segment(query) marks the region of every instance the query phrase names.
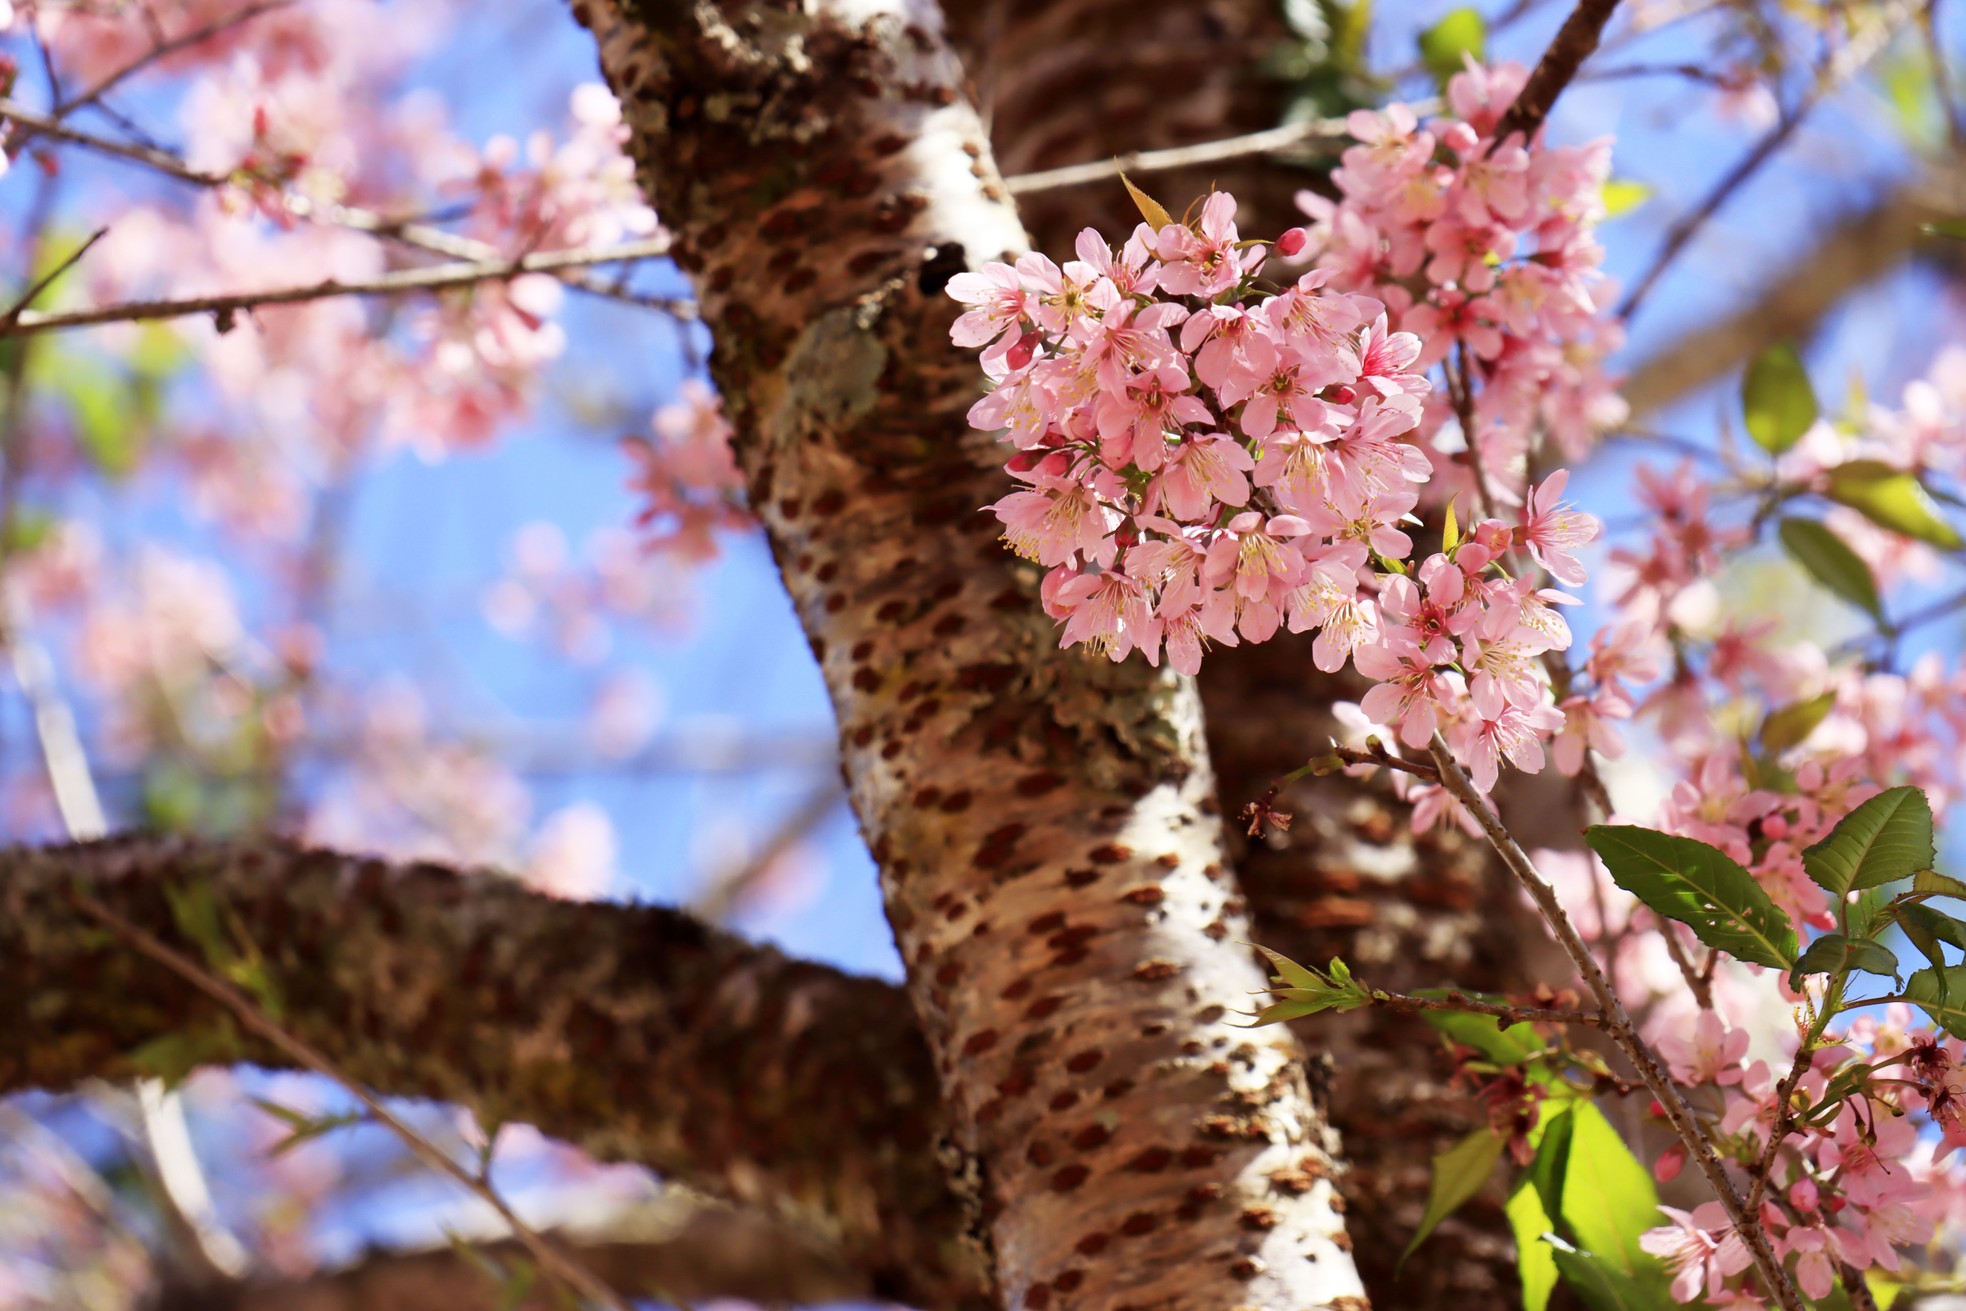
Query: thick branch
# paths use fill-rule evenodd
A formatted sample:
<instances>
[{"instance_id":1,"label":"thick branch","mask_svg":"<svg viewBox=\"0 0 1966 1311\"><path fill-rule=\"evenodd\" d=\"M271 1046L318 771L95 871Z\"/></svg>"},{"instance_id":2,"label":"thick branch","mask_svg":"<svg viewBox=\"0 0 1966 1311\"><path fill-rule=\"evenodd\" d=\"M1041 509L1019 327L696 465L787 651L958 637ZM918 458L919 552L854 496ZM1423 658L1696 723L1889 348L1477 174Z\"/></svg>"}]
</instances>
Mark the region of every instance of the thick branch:
<instances>
[{"instance_id":1,"label":"thick branch","mask_svg":"<svg viewBox=\"0 0 1966 1311\"><path fill-rule=\"evenodd\" d=\"M977 1297L981 1275L956 1250L957 1206L929 1149L937 1130L933 1075L901 994L883 984L788 960L663 909L554 901L492 876L469 878L429 865L399 867L272 843L219 847L156 837L0 855L0 1013L30 1017L0 1034L0 1092L65 1088L87 1078L147 1073L144 1046L169 1038L178 1057L283 1064L278 1053L242 1034L201 994L105 935L67 904L71 885L190 954L202 950L179 932L168 897L206 887L238 935L262 952L289 1027L353 1076L383 1093L469 1105L485 1121L524 1120L603 1159L628 1159L743 1201L760 1202L839 1248L879 1297L949 1307Z\"/></svg>"}]
</instances>

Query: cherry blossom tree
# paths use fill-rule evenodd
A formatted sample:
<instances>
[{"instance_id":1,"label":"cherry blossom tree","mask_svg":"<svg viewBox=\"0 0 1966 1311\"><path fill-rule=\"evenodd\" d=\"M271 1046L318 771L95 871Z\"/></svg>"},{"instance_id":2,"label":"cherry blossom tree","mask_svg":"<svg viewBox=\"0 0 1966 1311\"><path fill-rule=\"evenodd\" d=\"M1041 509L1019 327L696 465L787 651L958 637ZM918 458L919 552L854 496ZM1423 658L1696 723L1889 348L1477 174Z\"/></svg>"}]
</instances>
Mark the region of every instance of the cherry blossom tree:
<instances>
[{"instance_id":1,"label":"cherry blossom tree","mask_svg":"<svg viewBox=\"0 0 1966 1311\"><path fill-rule=\"evenodd\" d=\"M1873 1307L1950 1290L1966 1205L1966 933L1945 820L1966 753L1966 677L1956 645L1966 366L1943 305L1838 403L1798 341L1913 249L1951 262L1960 113L1938 4L1526 4L1447 11L1398 36L1363 3L1140 5L1107 0L582 0L539 21L599 65L524 136L473 131L485 19L438 0L0 4L5 257L18 288L0 318L0 625L23 712L3 758L12 823L0 924L0 1094L12 1158L0 1304L278 1306L880 1300L924 1307L1682 1306ZM838 743L803 748L814 786L683 908L610 900L624 846L607 807L575 796L535 821L524 744L445 721L440 685L352 656L337 591L362 479L400 451L464 488L472 461L550 407L591 428L637 508L576 548L549 522L517 531L470 607L582 699L578 765L731 753L658 741L659 696L619 644L678 627L719 556L762 537L833 706ZM1872 211L1812 227L1802 270L1629 365L1626 340L1743 188L1878 88L1910 167ZM1613 216L1645 198L1611 140L1565 134L1558 101L1663 77L1750 138L1617 280ZM744 900L786 882L841 796L871 855L903 986L795 959L719 927ZM454 1248L328 1260L325 1235L374 1173L464 1196ZM588 331L658 337L659 394L610 407L553 395ZM147 1198L135 1210L85 1139L114 1126ZM1719 377L1727 406L1689 419L1670 402ZM223 1162L186 1123L227 1116ZM423 533L384 562L406 570L437 549Z\"/></svg>"}]
</instances>

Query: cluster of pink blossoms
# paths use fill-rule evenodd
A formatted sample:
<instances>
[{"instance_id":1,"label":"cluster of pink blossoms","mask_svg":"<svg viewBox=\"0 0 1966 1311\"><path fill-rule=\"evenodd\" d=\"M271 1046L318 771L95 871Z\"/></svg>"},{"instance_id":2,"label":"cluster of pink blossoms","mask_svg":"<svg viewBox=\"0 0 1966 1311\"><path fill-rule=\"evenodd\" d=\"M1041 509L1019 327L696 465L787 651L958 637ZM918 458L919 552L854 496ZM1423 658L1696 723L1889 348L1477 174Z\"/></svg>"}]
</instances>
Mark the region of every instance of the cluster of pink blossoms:
<instances>
[{"instance_id":1,"label":"cluster of pink blossoms","mask_svg":"<svg viewBox=\"0 0 1966 1311\"><path fill-rule=\"evenodd\" d=\"M1339 200L1302 191L1297 204L1312 218L1308 251L1335 290L1367 294L1383 302L1391 327L1417 334L1419 370L1447 361L1469 373L1474 432L1459 435L1479 447L1488 475L1518 487L1525 457L1533 442L1547 436L1573 459L1628 413L1602 363L1624 341L1620 323L1604 309L1608 295L1595 228L1604 215L1603 188L1609 174L1609 141L1566 147L1493 133L1528 76L1520 65L1472 66L1450 80L1445 97L1454 115L1422 124L1404 104L1352 113L1347 126L1361 144L1348 148L1332 177ZM1459 419L1448 396L1438 392L1427 403L1419 432L1428 438ZM1466 472L1442 461L1447 491L1466 488Z\"/></svg>"},{"instance_id":2,"label":"cluster of pink blossoms","mask_svg":"<svg viewBox=\"0 0 1966 1311\"><path fill-rule=\"evenodd\" d=\"M1350 662L1376 684L1361 704L1366 715L1418 749L1443 730L1482 788L1492 786L1503 757L1532 772L1543 765L1542 743L1564 726L1540 664L1544 652L1568 648L1571 633L1555 606L1570 602L1523 559L1572 587L1585 579L1574 551L1597 534L1596 520L1561 506L1563 472L1532 489L1514 523L1490 517L1419 562L1406 529L1433 464L1412 438L1432 386L1419 370L1424 345L1413 333L1391 331L1380 300L1329 289L1330 272L1316 269L1277 289L1261 281L1272 247L1239 237L1233 197L1214 193L1193 224L1140 225L1117 252L1089 228L1064 266L1036 253L951 280L950 294L969 307L951 330L956 344L978 348L995 388L970 411L975 427L1001 431L1019 449L1007 468L1025 486L994 505L1012 549L1049 569L1041 591L1047 612L1064 623L1063 645L1084 643L1118 661L1136 649L1157 665L1163 643L1176 670L1195 673L1205 644L1268 640L1279 628L1316 633L1312 658L1329 673ZM1303 250L1303 232L1289 232L1274 247L1284 255Z\"/></svg>"},{"instance_id":3,"label":"cluster of pink blossoms","mask_svg":"<svg viewBox=\"0 0 1966 1311\"><path fill-rule=\"evenodd\" d=\"M1911 1008L1894 1003L1880 1017L1858 1016L1839 1041L1817 1050L1797 1086L1805 1105L1821 1105L1833 1078L1854 1063L1868 1064L1875 1074L1871 1086L1825 1119L1794 1134L1776 1154L1759 1220L1773 1247L1811 1300L1828 1296L1837 1281L1836 1265L1899 1272L1902 1249L1930 1243L1940 1223L1958 1220L1960 1179L1941 1162L1966 1142L1966 1069L1961 1069L1962 1044L1910 1026ZM1691 1033L1663 1036L1658 1043L1679 1083L1717 1106L1712 1140L1744 1169L1759 1161L1776 1120L1777 1076L1763 1060L1747 1061L1750 1035L1707 1010ZM1725 1285L1752 1264L1744 1244L1716 1201L1689 1212L1663 1207L1672 1222L1643 1235L1640 1245L1665 1261L1674 1274L1673 1294L1678 1301L1759 1302L1751 1295ZM1661 1159L1656 1174L1668 1181L1684 1168L1684 1150L1676 1145ZM1938 1130L1937 1141L1921 1133L1920 1120Z\"/></svg>"}]
</instances>

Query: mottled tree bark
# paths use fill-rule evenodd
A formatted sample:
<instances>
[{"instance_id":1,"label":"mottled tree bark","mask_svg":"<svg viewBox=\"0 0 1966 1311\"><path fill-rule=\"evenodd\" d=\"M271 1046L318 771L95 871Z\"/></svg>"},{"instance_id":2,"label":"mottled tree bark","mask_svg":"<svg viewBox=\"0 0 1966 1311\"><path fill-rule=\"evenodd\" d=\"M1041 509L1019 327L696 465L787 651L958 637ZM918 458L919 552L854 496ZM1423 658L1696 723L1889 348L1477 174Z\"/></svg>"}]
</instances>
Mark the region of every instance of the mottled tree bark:
<instances>
[{"instance_id":1,"label":"mottled tree bark","mask_svg":"<svg viewBox=\"0 0 1966 1311\"><path fill-rule=\"evenodd\" d=\"M861 1273L869 1295L938 1308L987 1304L988 1274L960 1241L963 1211L931 1149L941 1129L933 1072L905 1000L895 989L753 946L668 909L554 901L495 876L466 877L432 866L398 867L268 842L238 848L132 837L78 847L0 854L0 1016L19 1018L0 1028L0 1094L155 1073L154 1060L286 1064L277 1052L244 1038L204 995L104 934L63 899L72 885L195 956L204 950L178 927L169 898L200 889L263 957L287 1025L357 1079L388 1095L437 1099L473 1108L482 1122L527 1121L603 1160L628 1160L774 1213Z\"/></svg>"},{"instance_id":2,"label":"mottled tree bark","mask_svg":"<svg viewBox=\"0 0 1966 1311\"><path fill-rule=\"evenodd\" d=\"M713 368L730 410L751 492L835 701L852 798L870 843L953 1128L952 1172L976 1196L977 1228L1009 1307L1314 1307L1356 1300L1361 1293L1331 1189L1327 1139L1287 1032L1231 1028L1226 1011L1261 986L1222 849L1194 687L1141 665L1057 652L1054 628L1035 606L1032 571L1003 552L982 506L1004 491L999 452L963 420L979 382L973 359L946 344L953 307L940 293L950 271L1021 247L1023 238L932 7L920 4L589 4L576 9L599 37L603 69L627 107L633 148L718 342Z\"/></svg>"}]
</instances>

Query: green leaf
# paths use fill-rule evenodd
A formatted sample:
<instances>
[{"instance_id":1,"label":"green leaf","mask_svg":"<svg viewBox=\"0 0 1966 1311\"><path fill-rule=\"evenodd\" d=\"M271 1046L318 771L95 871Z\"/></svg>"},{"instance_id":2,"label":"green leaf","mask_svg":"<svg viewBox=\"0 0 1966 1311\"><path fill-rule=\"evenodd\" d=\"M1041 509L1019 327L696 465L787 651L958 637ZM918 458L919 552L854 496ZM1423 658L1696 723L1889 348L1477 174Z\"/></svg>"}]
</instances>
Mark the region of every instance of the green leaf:
<instances>
[{"instance_id":1,"label":"green leaf","mask_svg":"<svg viewBox=\"0 0 1966 1311\"><path fill-rule=\"evenodd\" d=\"M1795 928L1749 873L1720 850L1695 840L1638 827L1596 825L1586 830L1587 842L1603 861L1616 883L1660 914L1689 925L1702 942L1748 962L1784 968L1793 962L1797 947Z\"/></svg>"},{"instance_id":2,"label":"green leaf","mask_svg":"<svg viewBox=\"0 0 1966 1311\"><path fill-rule=\"evenodd\" d=\"M1654 193L1654 188L1647 184L1633 180L1612 178L1606 181L1601 188L1601 197L1607 220L1618 218L1634 210L1647 201Z\"/></svg>"},{"instance_id":3,"label":"green leaf","mask_svg":"<svg viewBox=\"0 0 1966 1311\"><path fill-rule=\"evenodd\" d=\"M1966 949L1966 928L1950 917L1932 908L1916 904L1904 904L1896 908L1896 918L1914 947L1931 962L1936 1000L1943 1004L1949 997L1948 965L1940 944L1945 941Z\"/></svg>"},{"instance_id":4,"label":"green leaf","mask_svg":"<svg viewBox=\"0 0 1966 1311\"><path fill-rule=\"evenodd\" d=\"M1802 743L1823 721L1835 706L1835 693L1825 693L1817 697L1784 706L1770 712L1764 720L1760 730L1761 745L1766 752L1776 755Z\"/></svg>"},{"instance_id":5,"label":"green leaf","mask_svg":"<svg viewBox=\"0 0 1966 1311\"><path fill-rule=\"evenodd\" d=\"M1556 1263L1543 1237L1555 1230L1562 1212L1563 1188L1574 1121L1570 1113L1575 1103L1558 1104L1545 1101L1537 1125L1530 1136L1536 1150L1529 1167L1517 1184L1505 1208L1517 1244L1519 1273L1524 1293L1524 1311L1544 1311L1557 1279Z\"/></svg>"},{"instance_id":6,"label":"green leaf","mask_svg":"<svg viewBox=\"0 0 1966 1311\"><path fill-rule=\"evenodd\" d=\"M1920 225L1922 234L1957 239L1966 239L1966 218L1956 218Z\"/></svg>"},{"instance_id":7,"label":"green leaf","mask_svg":"<svg viewBox=\"0 0 1966 1311\"><path fill-rule=\"evenodd\" d=\"M1916 893L1953 897L1966 897L1966 883L1928 869L1917 872L1914 876L1912 890Z\"/></svg>"},{"instance_id":8,"label":"green leaf","mask_svg":"<svg viewBox=\"0 0 1966 1311\"><path fill-rule=\"evenodd\" d=\"M175 1089L196 1069L202 1066L234 1064L242 1057L243 1049L229 1016L223 1016L216 1027L191 1033L168 1033L143 1044L128 1053L125 1059L138 1073L160 1079L168 1089Z\"/></svg>"},{"instance_id":9,"label":"green leaf","mask_svg":"<svg viewBox=\"0 0 1966 1311\"><path fill-rule=\"evenodd\" d=\"M1342 960L1334 958L1324 973L1302 966L1278 953L1259 946L1259 950L1270 960L1277 976L1270 990L1277 1000L1257 1013L1248 1027L1257 1027L1299 1018L1332 1009L1346 1011L1370 1004L1371 993L1353 979L1349 970Z\"/></svg>"},{"instance_id":10,"label":"green leaf","mask_svg":"<svg viewBox=\"0 0 1966 1311\"><path fill-rule=\"evenodd\" d=\"M1144 219L1151 228L1157 232L1174 222L1173 218L1163 206L1135 185L1121 172L1120 179Z\"/></svg>"},{"instance_id":11,"label":"green leaf","mask_svg":"<svg viewBox=\"0 0 1966 1311\"><path fill-rule=\"evenodd\" d=\"M1940 514L1934 501L1915 476L1876 460L1862 459L1845 463L1829 471L1827 494L1829 498L1859 511L1878 525L1900 534L1950 551L1966 543Z\"/></svg>"},{"instance_id":12,"label":"green leaf","mask_svg":"<svg viewBox=\"0 0 1966 1311\"><path fill-rule=\"evenodd\" d=\"M1942 973L1934 967L1918 971L1909 978L1903 996L1922 1007L1936 1024L1953 1036L1966 1038L1966 963L1946 966Z\"/></svg>"},{"instance_id":13,"label":"green leaf","mask_svg":"<svg viewBox=\"0 0 1966 1311\"><path fill-rule=\"evenodd\" d=\"M1545 1050L1549 1044L1526 1022L1503 1027L1496 1018L1462 1011L1441 1010L1423 1012L1422 1019L1451 1041L1475 1051L1488 1061L1502 1067L1518 1064ZM1446 989L1419 990L1415 995L1432 999L1442 999L1449 995Z\"/></svg>"},{"instance_id":14,"label":"green leaf","mask_svg":"<svg viewBox=\"0 0 1966 1311\"><path fill-rule=\"evenodd\" d=\"M1596 1254L1573 1247L1557 1239L1545 1238L1545 1244L1550 1247L1554 1264L1565 1282L1591 1311L1662 1311L1671 1304L1652 1293L1639 1281L1617 1270Z\"/></svg>"},{"instance_id":15,"label":"green leaf","mask_svg":"<svg viewBox=\"0 0 1966 1311\"><path fill-rule=\"evenodd\" d=\"M1864 938L1853 938L1843 933L1827 933L1816 939L1802 954L1791 971L1789 982L1792 990L1799 989L1801 976L1811 974L1841 974L1849 970L1859 970L1900 980L1897 956L1880 943Z\"/></svg>"},{"instance_id":16,"label":"green leaf","mask_svg":"<svg viewBox=\"0 0 1966 1311\"><path fill-rule=\"evenodd\" d=\"M1792 448L1815 422L1821 412L1810 379L1794 346L1786 341L1772 346L1751 362L1743 376L1742 393L1745 425L1753 441L1774 456Z\"/></svg>"},{"instance_id":17,"label":"green leaf","mask_svg":"<svg viewBox=\"0 0 1966 1311\"><path fill-rule=\"evenodd\" d=\"M1785 549L1814 579L1833 594L1880 620L1883 615L1878 589L1870 567L1830 529L1819 521L1786 517L1779 525L1779 537Z\"/></svg>"},{"instance_id":18,"label":"green leaf","mask_svg":"<svg viewBox=\"0 0 1966 1311\"><path fill-rule=\"evenodd\" d=\"M1400 1258L1402 1263L1444 1219L1476 1194L1491 1175L1504 1147L1504 1139L1490 1128L1477 1130L1452 1148L1435 1156L1429 1199L1419 1226Z\"/></svg>"},{"instance_id":19,"label":"green leaf","mask_svg":"<svg viewBox=\"0 0 1966 1311\"><path fill-rule=\"evenodd\" d=\"M1812 880L1832 895L1841 908L1849 891L1880 886L1931 868L1935 858L1932 817L1929 802L1922 791L1912 787L1891 788L1859 805L1836 824L1831 833L1803 852L1804 866Z\"/></svg>"},{"instance_id":20,"label":"green leaf","mask_svg":"<svg viewBox=\"0 0 1966 1311\"><path fill-rule=\"evenodd\" d=\"M1442 551L1451 554L1462 539L1456 512L1455 500L1458 493L1446 505L1442 538Z\"/></svg>"},{"instance_id":21,"label":"green leaf","mask_svg":"<svg viewBox=\"0 0 1966 1311\"><path fill-rule=\"evenodd\" d=\"M1656 1259L1639 1248L1638 1237L1658 1222L1658 1199L1652 1176L1595 1104L1580 1101L1571 1114L1572 1125L1564 1168L1565 1179L1561 1202L1561 1218L1579 1245L1625 1276L1642 1279L1656 1278L1662 1268Z\"/></svg>"},{"instance_id":22,"label":"green leaf","mask_svg":"<svg viewBox=\"0 0 1966 1311\"><path fill-rule=\"evenodd\" d=\"M1423 63L1442 86L1465 68L1465 57L1471 56L1477 63L1484 60L1486 30L1485 21L1480 11L1472 6L1451 10L1438 22L1418 35L1418 47Z\"/></svg>"}]
</instances>

